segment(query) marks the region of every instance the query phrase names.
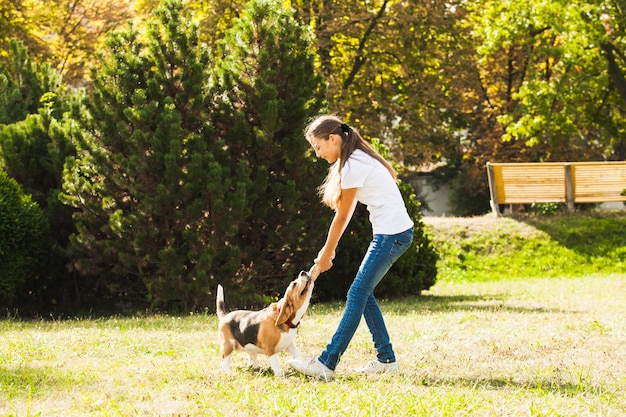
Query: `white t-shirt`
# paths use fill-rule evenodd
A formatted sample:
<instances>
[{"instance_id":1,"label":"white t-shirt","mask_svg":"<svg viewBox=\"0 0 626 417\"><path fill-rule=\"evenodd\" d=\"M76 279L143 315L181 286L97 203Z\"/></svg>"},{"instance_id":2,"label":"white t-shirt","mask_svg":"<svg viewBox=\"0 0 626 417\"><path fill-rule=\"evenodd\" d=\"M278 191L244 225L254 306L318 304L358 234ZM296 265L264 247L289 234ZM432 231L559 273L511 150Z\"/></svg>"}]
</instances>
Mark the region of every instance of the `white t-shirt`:
<instances>
[{"instance_id":1,"label":"white t-shirt","mask_svg":"<svg viewBox=\"0 0 626 417\"><path fill-rule=\"evenodd\" d=\"M412 227L413 223L407 212L402 196L394 179L386 167L377 160L357 148L349 157L341 172L341 189L357 188L356 197L358 201L366 205L370 215L370 220L374 234L395 234L400 233Z\"/></svg>"}]
</instances>

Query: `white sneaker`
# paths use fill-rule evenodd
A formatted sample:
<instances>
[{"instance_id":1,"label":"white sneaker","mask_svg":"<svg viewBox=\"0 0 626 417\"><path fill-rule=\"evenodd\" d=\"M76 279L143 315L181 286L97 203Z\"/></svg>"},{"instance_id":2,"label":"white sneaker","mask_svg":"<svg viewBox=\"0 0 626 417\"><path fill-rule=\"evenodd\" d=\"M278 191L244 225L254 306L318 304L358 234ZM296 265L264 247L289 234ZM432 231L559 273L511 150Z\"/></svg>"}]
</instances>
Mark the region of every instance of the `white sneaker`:
<instances>
[{"instance_id":1,"label":"white sneaker","mask_svg":"<svg viewBox=\"0 0 626 417\"><path fill-rule=\"evenodd\" d=\"M399 372L399 366L397 362L385 363L380 362L377 360L373 360L364 367L356 370L356 372L368 374L393 373Z\"/></svg>"},{"instance_id":2,"label":"white sneaker","mask_svg":"<svg viewBox=\"0 0 626 417\"><path fill-rule=\"evenodd\" d=\"M299 372L308 376L311 376L323 380L327 382L332 380L334 377L334 371L330 369L323 364L316 358L313 358L309 360L297 359L293 359L289 360L288 364L294 369Z\"/></svg>"}]
</instances>

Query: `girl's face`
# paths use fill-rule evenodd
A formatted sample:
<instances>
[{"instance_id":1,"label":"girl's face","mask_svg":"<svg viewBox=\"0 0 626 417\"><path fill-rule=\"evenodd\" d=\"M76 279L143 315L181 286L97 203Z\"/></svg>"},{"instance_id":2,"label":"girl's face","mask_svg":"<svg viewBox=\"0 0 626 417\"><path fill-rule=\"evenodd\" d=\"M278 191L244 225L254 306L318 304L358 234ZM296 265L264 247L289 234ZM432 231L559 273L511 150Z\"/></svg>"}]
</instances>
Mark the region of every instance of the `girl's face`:
<instances>
[{"instance_id":1,"label":"girl's face","mask_svg":"<svg viewBox=\"0 0 626 417\"><path fill-rule=\"evenodd\" d=\"M327 139L313 138L310 143L314 150L317 157L322 158L326 160L331 164L340 158L341 152L341 140L340 136L335 134L331 134Z\"/></svg>"}]
</instances>

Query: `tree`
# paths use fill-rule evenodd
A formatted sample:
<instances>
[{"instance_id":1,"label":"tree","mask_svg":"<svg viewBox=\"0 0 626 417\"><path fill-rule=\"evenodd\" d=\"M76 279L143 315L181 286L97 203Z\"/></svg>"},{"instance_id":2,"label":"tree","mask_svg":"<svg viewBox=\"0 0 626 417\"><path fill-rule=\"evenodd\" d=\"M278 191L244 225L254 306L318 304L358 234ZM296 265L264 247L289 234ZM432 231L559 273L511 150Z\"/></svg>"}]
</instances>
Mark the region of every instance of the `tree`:
<instances>
[{"instance_id":1,"label":"tree","mask_svg":"<svg viewBox=\"0 0 626 417\"><path fill-rule=\"evenodd\" d=\"M73 109L80 110L80 92L67 91L61 84L60 76L47 65L38 65L32 61L23 45L18 42L12 42L12 55L9 60L10 64L0 71L0 77L3 93L0 102L0 117L6 124L0 126L0 165L41 208L51 228L50 256L37 281L26 284L24 293L31 294L19 300L25 306L35 309L49 308L51 304L60 305L75 300L73 275L64 268L70 259L67 252L69 235L74 231L73 222L71 218L72 210L57 199L61 189L63 166L67 157L76 153L70 141L71 131L75 126L69 115Z\"/></svg>"},{"instance_id":2,"label":"tree","mask_svg":"<svg viewBox=\"0 0 626 417\"><path fill-rule=\"evenodd\" d=\"M39 51L45 49L44 42L36 37L33 33L36 28L37 22L30 19L30 11L28 5L29 3L23 0L0 0L0 59L8 58L10 51L10 44L11 40L20 40L32 50Z\"/></svg>"},{"instance_id":3,"label":"tree","mask_svg":"<svg viewBox=\"0 0 626 417\"><path fill-rule=\"evenodd\" d=\"M76 216L78 231L72 242L83 255L75 266L112 292L124 292L141 297L145 292L156 305L180 301L184 308L207 306L215 277L239 285L242 293L252 276L283 272L302 252L303 231L307 221L315 217L302 202L308 201L299 183L308 181L316 166L307 159L308 146L300 134L304 123L316 109L313 94L320 81L312 73L313 54L307 52L305 32L283 13L259 2L262 26L245 28L259 31L259 55L225 63L220 76L213 76L207 52L198 44L197 29L182 13L181 2L171 1L157 10L145 43L134 30L118 33L110 42L112 55L103 62L103 71L94 71L94 92L90 118L82 121L87 134L76 138L79 154L66 171L65 200L79 210ZM232 57L244 53L233 39ZM267 29L282 29L280 40ZM245 78L252 66L258 78ZM106 270L109 278L101 279Z\"/></svg>"},{"instance_id":4,"label":"tree","mask_svg":"<svg viewBox=\"0 0 626 417\"><path fill-rule=\"evenodd\" d=\"M476 143L482 141L485 134L496 135L494 119L488 110L484 111L480 80L468 17L467 1L430 2L378 0L374 2L318 0L292 2L297 9L299 18L315 28L321 70L329 84L329 109L340 109L350 123L382 140L390 149L393 160L401 164L400 172L437 167L438 181L448 183L459 174L459 178L472 180L475 176L465 177L467 163L476 160ZM477 202L484 196L486 182L478 184L465 183L480 192L471 196L472 203ZM472 207L479 212L489 209L487 197L483 208ZM484 164L474 174L483 176ZM471 164L472 171L479 166Z\"/></svg>"},{"instance_id":5,"label":"tree","mask_svg":"<svg viewBox=\"0 0 626 417\"><path fill-rule=\"evenodd\" d=\"M97 53L104 45L104 41L111 31L124 27L133 17L133 0L38 0L33 3L33 13L38 16L40 22L35 33L41 38L47 40L46 44L51 52L46 58L54 63L56 69L62 74L66 82L73 85L84 85L89 66L94 63Z\"/></svg>"},{"instance_id":6,"label":"tree","mask_svg":"<svg viewBox=\"0 0 626 417\"><path fill-rule=\"evenodd\" d=\"M80 155L66 167L63 199L78 210L75 216L78 231L72 238L73 246L81 255L75 264L76 268L92 280L95 287L105 295L132 301L148 300L155 306L179 305L187 310L207 305L214 276L233 276L239 266L239 249L230 243L237 230L239 219L244 218L247 165L245 161L235 162L231 172L225 143L216 134L211 117L213 93L208 85L210 64L206 50L198 42L197 27L183 14L180 1L166 1L149 22L145 40L133 29L115 33L108 42L109 54L103 58L102 68L93 70L94 90L89 106L91 117L81 120L86 132L76 140Z\"/></svg>"},{"instance_id":7,"label":"tree","mask_svg":"<svg viewBox=\"0 0 626 417\"><path fill-rule=\"evenodd\" d=\"M0 124L7 124L23 120L27 115L37 113L42 104L42 100L52 104L53 108L58 110L58 101L51 99L62 92L61 77L47 64L38 64L30 56L27 49L21 41L11 40L9 44L11 53L5 58L0 66ZM52 93L47 95L43 95L47 93Z\"/></svg>"},{"instance_id":8,"label":"tree","mask_svg":"<svg viewBox=\"0 0 626 417\"><path fill-rule=\"evenodd\" d=\"M58 135L62 130L63 119L70 110L73 104L80 100L80 92L68 92L62 85L60 76L48 65L39 65L31 60L27 50L21 42L11 41L10 65L0 68L0 132L0 165L45 209L49 191L61 188L62 167L66 156L74 153L68 135Z\"/></svg>"},{"instance_id":9,"label":"tree","mask_svg":"<svg viewBox=\"0 0 626 417\"><path fill-rule=\"evenodd\" d=\"M103 46L104 40L110 31L122 26L133 17L133 0L48 0L16 1L0 0L0 34L0 45L6 45L10 39L18 39L28 46L32 56L41 62L47 62L64 77L65 82L74 85L83 85L87 84L85 71L94 62L96 53Z\"/></svg>"},{"instance_id":10,"label":"tree","mask_svg":"<svg viewBox=\"0 0 626 417\"><path fill-rule=\"evenodd\" d=\"M297 9L299 19L309 23L315 30L321 70L329 84L327 99L331 110L340 110L352 124L382 140L391 150L393 159L410 168L438 162L458 153L459 143L454 135L466 126L466 110L463 105L472 80L467 60L470 55L468 45L469 29L462 25L465 14L462 2L429 2L380 0L372 2L350 1L313 0L292 2Z\"/></svg>"},{"instance_id":11,"label":"tree","mask_svg":"<svg viewBox=\"0 0 626 417\"><path fill-rule=\"evenodd\" d=\"M509 77L496 77L496 73L490 74L488 78L491 103L499 103L498 120L504 126L502 140L511 142L518 141L528 148L534 148L534 160L626 159L626 140L623 135L626 125L621 114L626 108L626 82L624 78L626 59L623 52L626 45L623 10L617 2L539 0L521 3L512 0L508 2L485 3L476 12L476 40L483 45L478 51L484 70L509 68ZM508 80L506 84L498 83L499 79ZM489 65L499 60L500 66ZM495 32L494 27L502 28Z\"/></svg>"},{"instance_id":12,"label":"tree","mask_svg":"<svg viewBox=\"0 0 626 417\"><path fill-rule=\"evenodd\" d=\"M489 211L485 161L548 161L621 159L625 157L623 112L624 102L618 86L623 83L626 59L612 60L607 50L617 51L614 56L623 56L624 43L623 28L623 10L617 2L538 0L530 2L511 1L502 2L474 2L469 4L467 23L472 27L477 59L473 66L477 71L479 83L478 100L473 108L474 123L468 128L467 145L461 158L449 168L453 171L452 200L455 214L470 215Z\"/></svg>"},{"instance_id":13,"label":"tree","mask_svg":"<svg viewBox=\"0 0 626 417\"><path fill-rule=\"evenodd\" d=\"M324 177L325 167L313 161L310 146L303 136L303 129L309 119L320 111L324 92L322 80L316 71L311 34L307 27L298 24L290 13L276 2L255 0L250 2L232 28L227 31L219 53L225 58L219 62L220 90L225 91L232 106L230 112L223 114L225 126L236 126L237 130L227 128L224 135L231 161L246 161L250 168L249 179L251 185L246 196L249 212L239 226L236 243L242 250L242 268L237 275L241 278L240 286L255 281L248 291L261 293L285 287L269 277L293 276L301 269L308 269L312 264L315 249L320 247L328 222L314 190Z\"/></svg>"},{"instance_id":14,"label":"tree","mask_svg":"<svg viewBox=\"0 0 626 417\"><path fill-rule=\"evenodd\" d=\"M224 39L229 28L231 28L247 6L247 1L236 2L229 0L197 0L195 1L186 3L185 7L191 11L198 21L201 41L211 46L215 46ZM159 0L139 0L142 5L142 10L147 12L152 9L151 3ZM215 47L212 51L217 59L219 56L219 48Z\"/></svg>"}]
</instances>

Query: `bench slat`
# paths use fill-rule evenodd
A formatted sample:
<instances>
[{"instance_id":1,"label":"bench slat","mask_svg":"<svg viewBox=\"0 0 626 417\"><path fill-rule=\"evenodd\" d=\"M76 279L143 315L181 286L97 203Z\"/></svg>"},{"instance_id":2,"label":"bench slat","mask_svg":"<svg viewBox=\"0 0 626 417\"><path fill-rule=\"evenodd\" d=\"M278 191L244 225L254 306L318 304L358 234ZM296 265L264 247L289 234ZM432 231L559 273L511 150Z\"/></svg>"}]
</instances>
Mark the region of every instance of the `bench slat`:
<instances>
[{"instance_id":1,"label":"bench slat","mask_svg":"<svg viewBox=\"0 0 626 417\"><path fill-rule=\"evenodd\" d=\"M619 195L626 187L626 164L586 163L588 164L574 164L572 167L572 178L575 185L574 190L574 201L584 203L603 202L626 201L626 196Z\"/></svg>"},{"instance_id":2,"label":"bench slat","mask_svg":"<svg viewBox=\"0 0 626 417\"><path fill-rule=\"evenodd\" d=\"M582 203L592 203L622 201L626 201L626 196L620 195L626 187L626 160L615 162L525 163L488 163L490 186L492 193L492 199L496 198L498 204L514 204L559 202L563 203L568 202L568 188L567 172L569 168L571 180L571 202Z\"/></svg>"}]
</instances>

